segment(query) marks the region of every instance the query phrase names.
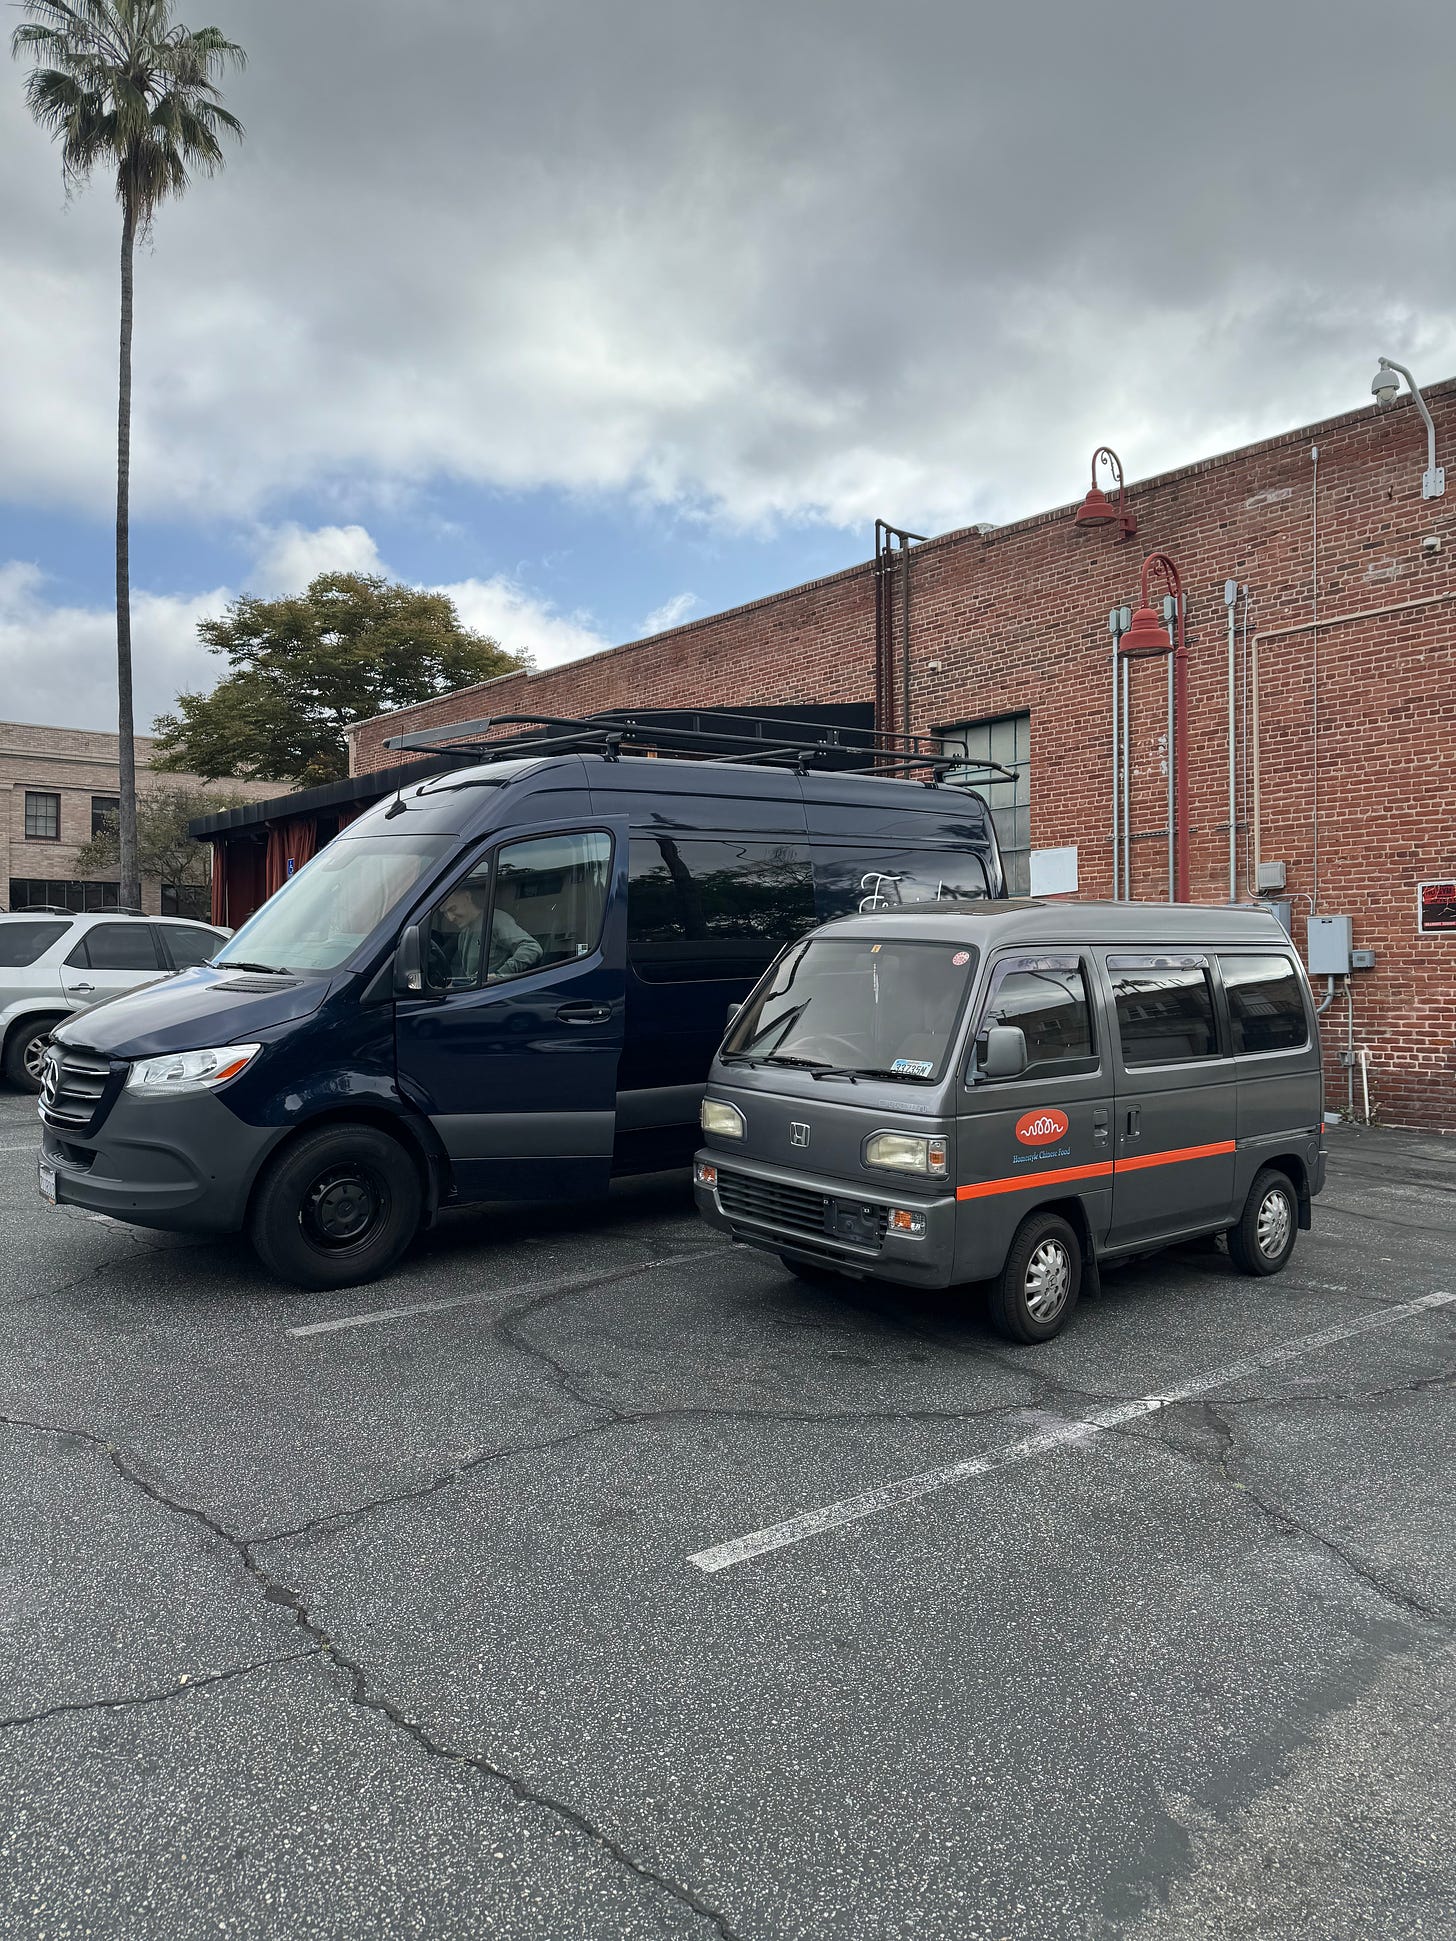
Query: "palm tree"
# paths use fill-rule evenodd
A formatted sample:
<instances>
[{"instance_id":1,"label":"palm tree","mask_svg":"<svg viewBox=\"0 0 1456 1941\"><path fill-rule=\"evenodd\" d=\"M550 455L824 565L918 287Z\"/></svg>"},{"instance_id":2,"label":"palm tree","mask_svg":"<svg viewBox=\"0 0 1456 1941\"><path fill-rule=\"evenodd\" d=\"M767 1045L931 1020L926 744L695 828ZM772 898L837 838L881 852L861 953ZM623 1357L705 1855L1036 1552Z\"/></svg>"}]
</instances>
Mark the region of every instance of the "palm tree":
<instances>
[{"instance_id":1,"label":"palm tree","mask_svg":"<svg viewBox=\"0 0 1456 1941\"><path fill-rule=\"evenodd\" d=\"M213 175L223 163L220 134L242 137L242 124L221 105L217 77L228 65L243 66L245 53L213 27L190 31L171 19L172 0L19 0L27 19L12 35L12 54L35 63L25 82L26 101L35 120L60 141L67 192L81 185L97 165L113 169L122 215L116 543L116 587L119 749L119 900L123 906L142 906L137 841L129 581L129 516L134 252L137 236L147 234L159 204L184 193L195 170Z\"/></svg>"}]
</instances>

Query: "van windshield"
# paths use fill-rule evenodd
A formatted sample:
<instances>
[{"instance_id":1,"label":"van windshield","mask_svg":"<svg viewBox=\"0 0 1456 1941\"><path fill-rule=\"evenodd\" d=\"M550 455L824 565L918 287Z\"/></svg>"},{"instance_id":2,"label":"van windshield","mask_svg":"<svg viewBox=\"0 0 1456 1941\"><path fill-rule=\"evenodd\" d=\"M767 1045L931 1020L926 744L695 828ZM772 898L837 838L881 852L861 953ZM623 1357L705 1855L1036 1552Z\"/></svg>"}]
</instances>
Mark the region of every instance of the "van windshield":
<instances>
[{"instance_id":1,"label":"van windshield","mask_svg":"<svg viewBox=\"0 0 1456 1941\"><path fill-rule=\"evenodd\" d=\"M957 1020L975 968L976 951L962 944L887 939L816 937L792 947L777 964L766 983L735 1018L722 1051L726 1059L924 1082L939 1078L952 1050Z\"/></svg>"},{"instance_id":2,"label":"van windshield","mask_svg":"<svg viewBox=\"0 0 1456 1941\"><path fill-rule=\"evenodd\" d=\"M340 837L331 842L268 899L213 960L218 965L266 971L336 970L393 910L417 882L457 847L453 835L379 835L358 838Z\"/></svg>"}]
</instances>

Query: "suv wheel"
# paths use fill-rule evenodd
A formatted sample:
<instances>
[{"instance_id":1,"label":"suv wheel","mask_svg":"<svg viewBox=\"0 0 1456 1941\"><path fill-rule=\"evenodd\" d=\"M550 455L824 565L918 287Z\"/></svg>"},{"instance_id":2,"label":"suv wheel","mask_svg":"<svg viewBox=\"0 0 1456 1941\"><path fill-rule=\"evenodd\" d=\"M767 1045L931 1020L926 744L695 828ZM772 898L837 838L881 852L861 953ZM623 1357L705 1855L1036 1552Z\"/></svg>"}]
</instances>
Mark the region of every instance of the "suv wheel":
<instances>
[{"instance_id":1,"label":"suv wheel","mask_svg":"<svg viewBox=\"0 0 1456 1941\"><path fill-rule=\"evenodd\" d=\"M1298 1230L1298 1205L1294 1188L1286 1174L1272 1167L1262 1169L1255 1178L1239 1222L1227 1231L1229 1253L1235 1265L1245 1274L1260 1277L1276 1274L1285 1267L1294 1249Z\"/></svg>"},{"instance_id":2,"label":"suv wheel","mask_svg":"<svg viewBox=\"0 0 1456 1941\"><path fill-rule=\"evenodd\" d=\"M308 1289L342 1287L372 1280L387 1272L400 1258L418 1230L424 1202L418 1172L412 1158L392 1136L367 1125L330 1125L309 1133L287 1146L267 1168L256 1192L249 1220L249 1237L264 1266L278 1278Z\"/></svg>"},{"instance_id":3,"label":"suv wheel","mask_svg":"<svg viewBox=\"0 0 1456 1941\"><path fill-rule=\"evenodd\" d=\"M1082 1278L1082 1250L1073 1228L1057 1214L1031 1214L1015 1235L1001 1274L993 1284L990 1306L991 1318L1001 1333L1018 1342L1032 1344L1048 1341L1061 1330L1076 1306Z\"/></svg>"},{"instance_id":4,"label":"suv wheel","mask_svg":"<svg viewBox=\"0 0 1456 1941\"><path fill-rule=\"evenodd\" d=\"M16 1026L5 1045L4 1072L8 1081L21 1090L36 1094L41 1091L44 1062L53 1029L61 1020L58 1016L27 1020Z\"/></svg>"}]
</instances>

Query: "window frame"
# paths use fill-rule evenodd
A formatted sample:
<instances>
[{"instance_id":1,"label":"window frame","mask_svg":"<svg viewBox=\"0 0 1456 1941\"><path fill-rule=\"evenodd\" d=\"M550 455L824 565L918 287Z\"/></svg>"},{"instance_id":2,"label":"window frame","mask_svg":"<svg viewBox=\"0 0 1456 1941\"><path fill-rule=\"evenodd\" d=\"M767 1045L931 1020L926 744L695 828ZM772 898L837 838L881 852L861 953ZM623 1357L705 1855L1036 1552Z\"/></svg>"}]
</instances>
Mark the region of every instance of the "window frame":
<instances>
[{"instance_id":1,"label":"window frame","mask_svg":"<svg viewBox=\"0 0 1456 1941\"><path fill-rule=\"evenodd\" d=\"M1097 1000L1098 986L1095 968L1086 953L1079 951L1034 951L1014 949L992 961L984 994L975 1014L963 1080L968 1087L995 1086L1029 1082L1038 1083L1100 1075L1104 1064ZM1025 1070L1011 1078L991 1080L979 1071L979 1051L993 1004L1007 974L1030 969L1076 971L1081 975L1092 1049L1092 1057L1061 1061L1043 1060L1029 1064Z\"/></svg>"},{"instance_id":2,"label":"window frame","mask_svg":"<svg viewBox=\"0 0 1456 1941\"><path fill-rule=\"evenodd\" d=\"M469 997L514 987L529 977L579 970L601 955L604 947L618 855L618 833L604 821L586 821L568 826L521 832L500 832L470 860L463 872L435 894L419 918L428 985L428 951L435 914L445 901L485 871L489 890L483 909L480 959L474 983L442 987L429 984L429 992L436 1000ZM531 966L507 977L488 978L488 935L495 908L499 857L508 849L527 843L569 838L581 835L598 835L607 838L606 880L597 936L592 948L573 958Z\"/></svg>"},{"instance_id":3,"label":"window frame","mask_svg":"<svg viewBox=\"0 0 1456 1941\"><path fill-rule=\"evenodd\" d=\"M1116 1035L1118 1058L1122 1072L1128 1076L1152 1072L1185 1070L1222 1061L1229 1056L1229 1030L1225 995L1216 962L1215 949L1195 951L1141 951L1111 950L1103 953L1102 966L1107 982L1107 993L1112 1028ZM1120 973L1155 970L1199 969L1203 974L1212 1024L1213 1048L1192 1058L1133 1062L1128 1059L1118 1002L1117 980Z\"/></svg>"},{"instance_id":4,"label":"window frame","mask_svg":"<svg viewBox=\"0 0 1456 1941\"><path fill-rule=\"evenodd\" d=\"M23 841L61 843L61 791L55 790L26 788L23 792ZM32 812L31 803L45 801L54 803L55 830L53 834L46 834L33 831L31 827Z\"/></svg>"},{"instance_id":5,"label":"window frame","mask_svg":"<svg viewBox=\"0 0 1456 1941\"><path fill-rule=\"evenodd\" d=\"M1013 775L1011 804L1000 807L993 805L989 791L998 784L1005 786L1004 778L983 773L979 779L969 779L964 785L982 792L1000 855L1003 877L1007 876L1009 859L1025 859L1026 887L1013 889L1008 882L1004 893L1008 896L1030 895L1030 859L1034 847L1031 823L1031 739L1034 710L1028 706L937 727L934 731L948 760L952 761L951 776L959 765L974 773L980 760L969 753L968 744L974 732L985 730L987 746L986 761L994 761ZM1025 756L1013 755L1011 761L1001 762L990 753L995 728L1010 724L1014 751L1025 723ZM998 817L1005 815L1013 816L1023 810L1027 817L1026 845L1006 843ZM962 761L955 764L954 756L947 748L947 742L961 745Z\"/></svg>"},{"instance_id":6,"label":"window frame","mask_svg":"<svg viewBox=\"0 0 1456 1941\"><path fill-rule=\"evenodd\" d=\"M122 913L104 914L100 921L87 927L64 960L66 967L100 972L115 971L127 972L151 970L166 975L172 968L157 934L157 926L142 920L125 918ZM91 939L99 930L118 925L128 931L143 931L150 940L154 961L151 966L135 965L94 964L91 960Z\"/></svg>"},{"instance_id":7,"label":"window frame","mask_svg":"<svg viewBox=\"0 0 1456 1941\"><path fill-rule=\"evenodd\" d=\"M1277 948L1265 949L1256 946L1247 948L1216 949L1214 953L1218 986L1221 995L1228 1057L1240 1060L1277 1058L1309 1053L1315 1044L1317 1027L1312 1018L1309 997L1292 951ZM1236 1022L1231 990L1223 975L1223 957L1236 958L1264 958L1282 964L1293 979L1300 998L1300 1006L1305 1028L1304 1038L1299 1044L1267 1050L1240 1050L1235 1043Z\"/></svg>"}]
</instances>

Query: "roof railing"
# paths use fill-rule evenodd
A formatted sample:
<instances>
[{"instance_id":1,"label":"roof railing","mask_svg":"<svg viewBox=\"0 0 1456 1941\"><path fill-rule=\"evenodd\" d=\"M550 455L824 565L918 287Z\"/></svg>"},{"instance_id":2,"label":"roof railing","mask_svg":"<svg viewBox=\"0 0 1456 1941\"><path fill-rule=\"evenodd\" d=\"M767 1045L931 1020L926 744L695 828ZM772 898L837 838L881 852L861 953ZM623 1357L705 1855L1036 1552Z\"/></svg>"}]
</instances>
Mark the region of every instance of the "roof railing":
<instances>
[{"instance_id":1,"label":"roof railing","mask_svg":"<svg viewBox=\"0 0 1456 1941\"><path fill-rule=\"evenodd\" d=\"M937 737L760 717L731 711L710 715L708 725L692 726L652 718L652 712L605 710L581 717L507 714L384 738L384 747L394 751L447 757L474 764L570 752L597 755L609 762L627 755L646 759L661 752L728 763L791 767L804 774L834 757L840 767L847 756L861 772L885 776L929 769L928 786L972 786L966 782L948 783L952 772L970 770L988 778L1014 780L1014 772L989 759L949 757Z\"/></svg>"}]
</instances>

